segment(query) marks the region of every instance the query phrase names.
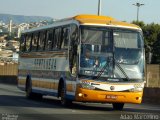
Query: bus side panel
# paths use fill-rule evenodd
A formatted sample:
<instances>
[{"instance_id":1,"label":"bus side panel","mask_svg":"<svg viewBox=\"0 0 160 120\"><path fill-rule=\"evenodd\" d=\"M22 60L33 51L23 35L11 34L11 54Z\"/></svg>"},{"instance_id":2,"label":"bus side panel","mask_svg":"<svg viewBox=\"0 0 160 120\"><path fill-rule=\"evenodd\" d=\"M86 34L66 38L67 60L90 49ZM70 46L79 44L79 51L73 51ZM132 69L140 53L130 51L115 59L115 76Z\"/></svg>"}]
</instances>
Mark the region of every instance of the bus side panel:
<instances>
[{"instance_id":1,"label":"bus side panel","mask_svg":"<svg viewBox=\"0 0 160 120\"><path fill-rule=\"evenodd\" d=\"M19 76L18 77L18 83L17 87L23 91L25 91L26 80L27 79Z\"/></svg>"},{"instance_id":2,"label":"bus side panel","mask_svg":"<svg viewBox=\"0 0 160 120\"><path fill-rule=\"evenodd\" d=\"M76 86L76 81L74 80L75 81L67 80L66 85L66 95L67 99L74 100L75 100L75 96Z\"/></svg>"}]
</instances>

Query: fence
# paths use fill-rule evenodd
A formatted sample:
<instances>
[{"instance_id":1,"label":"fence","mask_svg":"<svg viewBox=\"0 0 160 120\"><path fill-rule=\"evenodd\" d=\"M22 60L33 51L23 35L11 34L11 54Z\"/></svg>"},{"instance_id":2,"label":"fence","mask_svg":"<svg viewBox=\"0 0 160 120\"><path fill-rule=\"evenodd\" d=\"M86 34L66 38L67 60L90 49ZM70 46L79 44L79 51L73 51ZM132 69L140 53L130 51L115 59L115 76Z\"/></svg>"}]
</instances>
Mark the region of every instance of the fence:
<instances>
[{"instance_id":1,"label":"fence","mask_svg":"<svg viewBox=\"0 0 160 120\"><path fill-rule=\"evenodd\" d=\"M0 76L17 76L18 72L18 64L16 63L0 63Z\"/></svg>"},{"instance_id":2,"label":"fence","mask_svg":"<svg viewBox=\"0 0 160 120\"><path fill-rule=\"evenodd\" d=\"M0 76L17 76L18 72L18 58L8 57L0 57Z\"/></svg>"},{"instance_id":3,"label":"fence","mask_svg":"<svg viewBox=\"0 0 160 120\"><path fill-rule=\"evenodd\" d=\"M159 87L160 89L160 65L154 64L156 65L150 64L149 63L146 67L146 87Z\"/></svg>"},{"instance_id":4,"label":"fence","mask_svg":"<svg viewBox=\"0 0 160 120\"><path fill-rule=\"evenodd\" d=\"M0 83L14 84L15 86L17 84L17 80L18 68L18 64L13 62L2 62L4 63L0 62Z\"/></svg>"}]
</instances>

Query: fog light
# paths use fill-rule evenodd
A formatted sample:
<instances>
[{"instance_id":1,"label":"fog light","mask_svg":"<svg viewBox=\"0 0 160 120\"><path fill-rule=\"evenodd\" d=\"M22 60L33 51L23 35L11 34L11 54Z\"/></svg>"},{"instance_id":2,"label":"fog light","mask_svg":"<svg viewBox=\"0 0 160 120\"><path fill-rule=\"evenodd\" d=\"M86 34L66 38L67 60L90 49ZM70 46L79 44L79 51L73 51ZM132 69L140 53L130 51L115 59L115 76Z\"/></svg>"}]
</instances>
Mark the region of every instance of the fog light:
<instances>
[{"instance_id":1,"label":"fog light","mask_svg":"<svg viewBox=\"0 0 160 120\"><path fill-rule=\"evenodd\" d=\"M141 97L136 97L136 100L141 100Z\"/></svg>"},{"instance_id":2,"label":"fog light","mask_svg":"<svg viewBox=\"0 0 160 120\"><path fill-rule=\"evenodd\" d=\"M87 97L87 94L84 94L84 97Z\"/></svg>"},{"instance_id":3,"label":"fog light","mask_svg":"<svg viewBox=\"0 0 160 120\"><path fill-rule=\"evenodd\" d=\"M78 96L81 97L84 95L81 93L79 93Z\"/></svg>"}]
</instances>

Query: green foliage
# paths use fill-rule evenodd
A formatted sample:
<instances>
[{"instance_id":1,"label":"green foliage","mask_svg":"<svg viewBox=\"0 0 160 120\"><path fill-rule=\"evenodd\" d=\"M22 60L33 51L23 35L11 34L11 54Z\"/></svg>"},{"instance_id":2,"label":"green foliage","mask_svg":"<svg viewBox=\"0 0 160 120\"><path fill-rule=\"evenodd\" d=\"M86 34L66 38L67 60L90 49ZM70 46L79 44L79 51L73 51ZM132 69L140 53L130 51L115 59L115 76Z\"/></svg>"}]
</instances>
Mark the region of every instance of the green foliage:
<instances>
[{"instance_id":1,"label":"green foliage","mask_svg":"<svg viewBox=\"0 0 160 120\"><path fill-rule=\"evenodd\" d=\"M156 63L155 64L159 63L160 65L160 31L157 36L157 40L154 42L152 52L154 53L152 59L152 63Z\"/></svg>"},{"instance_id":2,"label":"green foliage","mask_svg":"<svg viewBox=\"0 0 160 120\"><path fill-rule=\"evenodd\" d=\"M146 55L150 54L148 53L150 52L152 53L152 57L151 61L152 59L151 63L156 64L160 64L160 25L158 24L153 23L145 25L143 21L133 21L132 23L137 25L141 27L143 31L144 37L145 47L146 51ZM145 59L148 59L148 57L146 56L147 58Z\"/></svg>"},{"instance_id":3,"label":"green foliage","mask_svg":"<svg viewBox=\"0 0 160 120\"><path fill-rule=\"evenodd\" d=\"M143 28L145 25L143 21L133 21L132 23L137 25L143 29Z\"/></svg>"}]
</instances>

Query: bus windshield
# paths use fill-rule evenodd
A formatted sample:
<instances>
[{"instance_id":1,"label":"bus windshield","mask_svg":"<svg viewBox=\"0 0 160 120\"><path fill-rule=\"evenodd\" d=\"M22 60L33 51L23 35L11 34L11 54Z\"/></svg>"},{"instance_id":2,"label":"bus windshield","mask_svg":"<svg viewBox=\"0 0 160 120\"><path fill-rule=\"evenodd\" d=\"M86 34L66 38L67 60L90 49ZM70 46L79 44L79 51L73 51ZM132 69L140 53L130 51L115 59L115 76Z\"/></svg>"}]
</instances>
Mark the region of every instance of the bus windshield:
<instances>
[{"instance_id":1,"label":"bus windshield","mask_svg":"<svg viewBox=\"0 0 160 120\"><path fill-rule=\"evenodd\" d=\"M131 30L117 29L110 29L97 27L88 27L84 26L82 27L81 28L81 43L80 64L80 70L79 74L89 76L97 76L111 78L126 78L126 75L129 79L140 79L142 80L144 76L144 65L143 40L140 32Z\"/></svg>"}]
</instances>

